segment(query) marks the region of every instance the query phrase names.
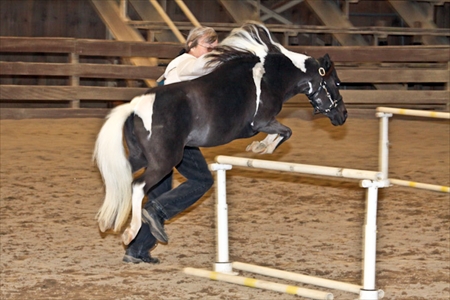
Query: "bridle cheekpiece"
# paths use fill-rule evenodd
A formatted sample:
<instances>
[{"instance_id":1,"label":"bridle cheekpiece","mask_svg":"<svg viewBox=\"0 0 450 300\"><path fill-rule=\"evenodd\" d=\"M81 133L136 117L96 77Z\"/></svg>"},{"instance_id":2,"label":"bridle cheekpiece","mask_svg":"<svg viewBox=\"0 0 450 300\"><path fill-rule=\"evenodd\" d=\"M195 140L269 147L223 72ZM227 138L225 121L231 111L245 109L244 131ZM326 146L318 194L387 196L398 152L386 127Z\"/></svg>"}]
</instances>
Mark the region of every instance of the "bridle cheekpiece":
<instances>
[{"instance_id":1,"label":"bridle cheekpiece","mask_svg":"<svg viewBox=\"0 0 450 300\"><path fill-rule=\"evenodd\" d=\"M319 87L315 92L308 95L309 102L310 102L314 109L314 114L318 114L320 113L324 114L328 113L332 110L337 107L340 101L342 101L342 98L336 99L338 100L333 100L329 92L328 91L325 80L326 77L330 76L331 71L335 68L333 63L332 65L328 71L327 73L323 67L318 68L318 72L322 78ZM325 90L327 97L330 101L331 103L329 107L324 109L319 107L315 101L313 99L323 90Z\"/></svg>"}]
</instances>

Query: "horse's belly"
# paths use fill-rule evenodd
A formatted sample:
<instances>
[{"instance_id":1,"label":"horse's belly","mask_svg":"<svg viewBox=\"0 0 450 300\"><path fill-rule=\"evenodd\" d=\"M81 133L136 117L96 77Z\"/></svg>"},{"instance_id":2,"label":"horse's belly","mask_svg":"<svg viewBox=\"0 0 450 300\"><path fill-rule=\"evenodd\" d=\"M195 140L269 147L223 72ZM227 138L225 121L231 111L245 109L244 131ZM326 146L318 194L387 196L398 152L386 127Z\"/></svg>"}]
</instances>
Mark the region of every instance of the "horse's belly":
<instances>
[{"instance_id":1,"label":"horse's belly","mask_svg":"<svg viewBox=\"0 0 450 300\"><path fill-rule=\"evenodd\" d=\"M257 132L252 131L250 126L243 128L230 128L229 126L227 130L208 129L208 130L203 129L198 131L193 131L188 137L186 145L194 147L211 147L223 145L233 141L233 140L241 138L248 138L255 135Z\"/></svg>"}]
</instances>

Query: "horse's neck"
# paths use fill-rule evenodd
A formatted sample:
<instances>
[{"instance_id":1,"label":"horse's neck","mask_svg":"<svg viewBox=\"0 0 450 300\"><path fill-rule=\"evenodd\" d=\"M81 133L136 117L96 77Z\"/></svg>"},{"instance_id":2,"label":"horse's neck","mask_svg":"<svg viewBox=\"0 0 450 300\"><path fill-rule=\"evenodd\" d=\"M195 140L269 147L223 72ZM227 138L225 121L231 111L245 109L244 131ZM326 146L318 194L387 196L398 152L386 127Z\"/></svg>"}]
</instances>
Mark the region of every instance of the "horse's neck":
<instances>
[{"instance_id":1,"label":"horse's neck","mask_svg":"<svg viewBox=\"0 0 450 300\"><path fill-rule=\"evenodd\" d=\"M297 94L307 92L309 89L309 76L298 68L292 63L291 59L282 54L271 54L266 58L265 65L265 74L266 78L265 82L270 88L272 94L280 99L283 103Z\"/></svg>"}]
</instances>

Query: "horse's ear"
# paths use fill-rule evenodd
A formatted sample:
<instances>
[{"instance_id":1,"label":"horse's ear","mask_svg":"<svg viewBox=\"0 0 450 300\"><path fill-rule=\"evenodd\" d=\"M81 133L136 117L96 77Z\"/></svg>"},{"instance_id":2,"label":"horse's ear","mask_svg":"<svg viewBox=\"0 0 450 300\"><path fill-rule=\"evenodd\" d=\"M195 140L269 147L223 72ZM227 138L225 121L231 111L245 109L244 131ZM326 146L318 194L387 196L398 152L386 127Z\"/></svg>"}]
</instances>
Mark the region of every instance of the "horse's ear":
<instances>
[{"instance_id":1,"label":"horse's ear","mask_svg":"<svg viewBox=\"0 0 450 300\"><path fill-rule=\"evenodd\" d=\"M324 69L326 70L330 70L328 69L332 66L332 62L328 53L323 56L323 63L322 67L326 68Z\"/></svg>"}]
</instances>

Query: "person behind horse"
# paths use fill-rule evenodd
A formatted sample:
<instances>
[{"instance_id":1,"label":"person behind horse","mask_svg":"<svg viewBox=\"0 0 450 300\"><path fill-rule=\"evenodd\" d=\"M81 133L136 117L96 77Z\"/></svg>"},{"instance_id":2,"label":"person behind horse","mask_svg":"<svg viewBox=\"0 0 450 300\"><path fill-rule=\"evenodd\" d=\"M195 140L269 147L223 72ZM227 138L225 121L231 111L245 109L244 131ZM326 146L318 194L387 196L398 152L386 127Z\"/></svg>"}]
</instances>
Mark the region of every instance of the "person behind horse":
<instances>
[{"instance_id":1,"label":"person behind horse","mask_svg":"<svg viewBox=\"0 0 450 300\"><path fill-rule=\"evenodd\" d=\"M178 171L187 180L172 190L172 172L148 192L148 200L144 206L142 226L136 237L128 246L123 258L123 262L139 263L143 262L156 264L160 262L157 258L151 257L150 252L159 242L167 243L168 239L164 229L164 221L170 219L185 210L201 198L211 187L213 183L213 178L206 162L199 148L193 147L185 147L182 160L176 167ZM204 56L218 45L218 36L214 29L209 27L196 27L190 31L185 45L184 52L169 63L164 74L165 80L164 85L193 79L208 73L212 70L205 65L207 61Z\"/></svg>"}]
</instances>

